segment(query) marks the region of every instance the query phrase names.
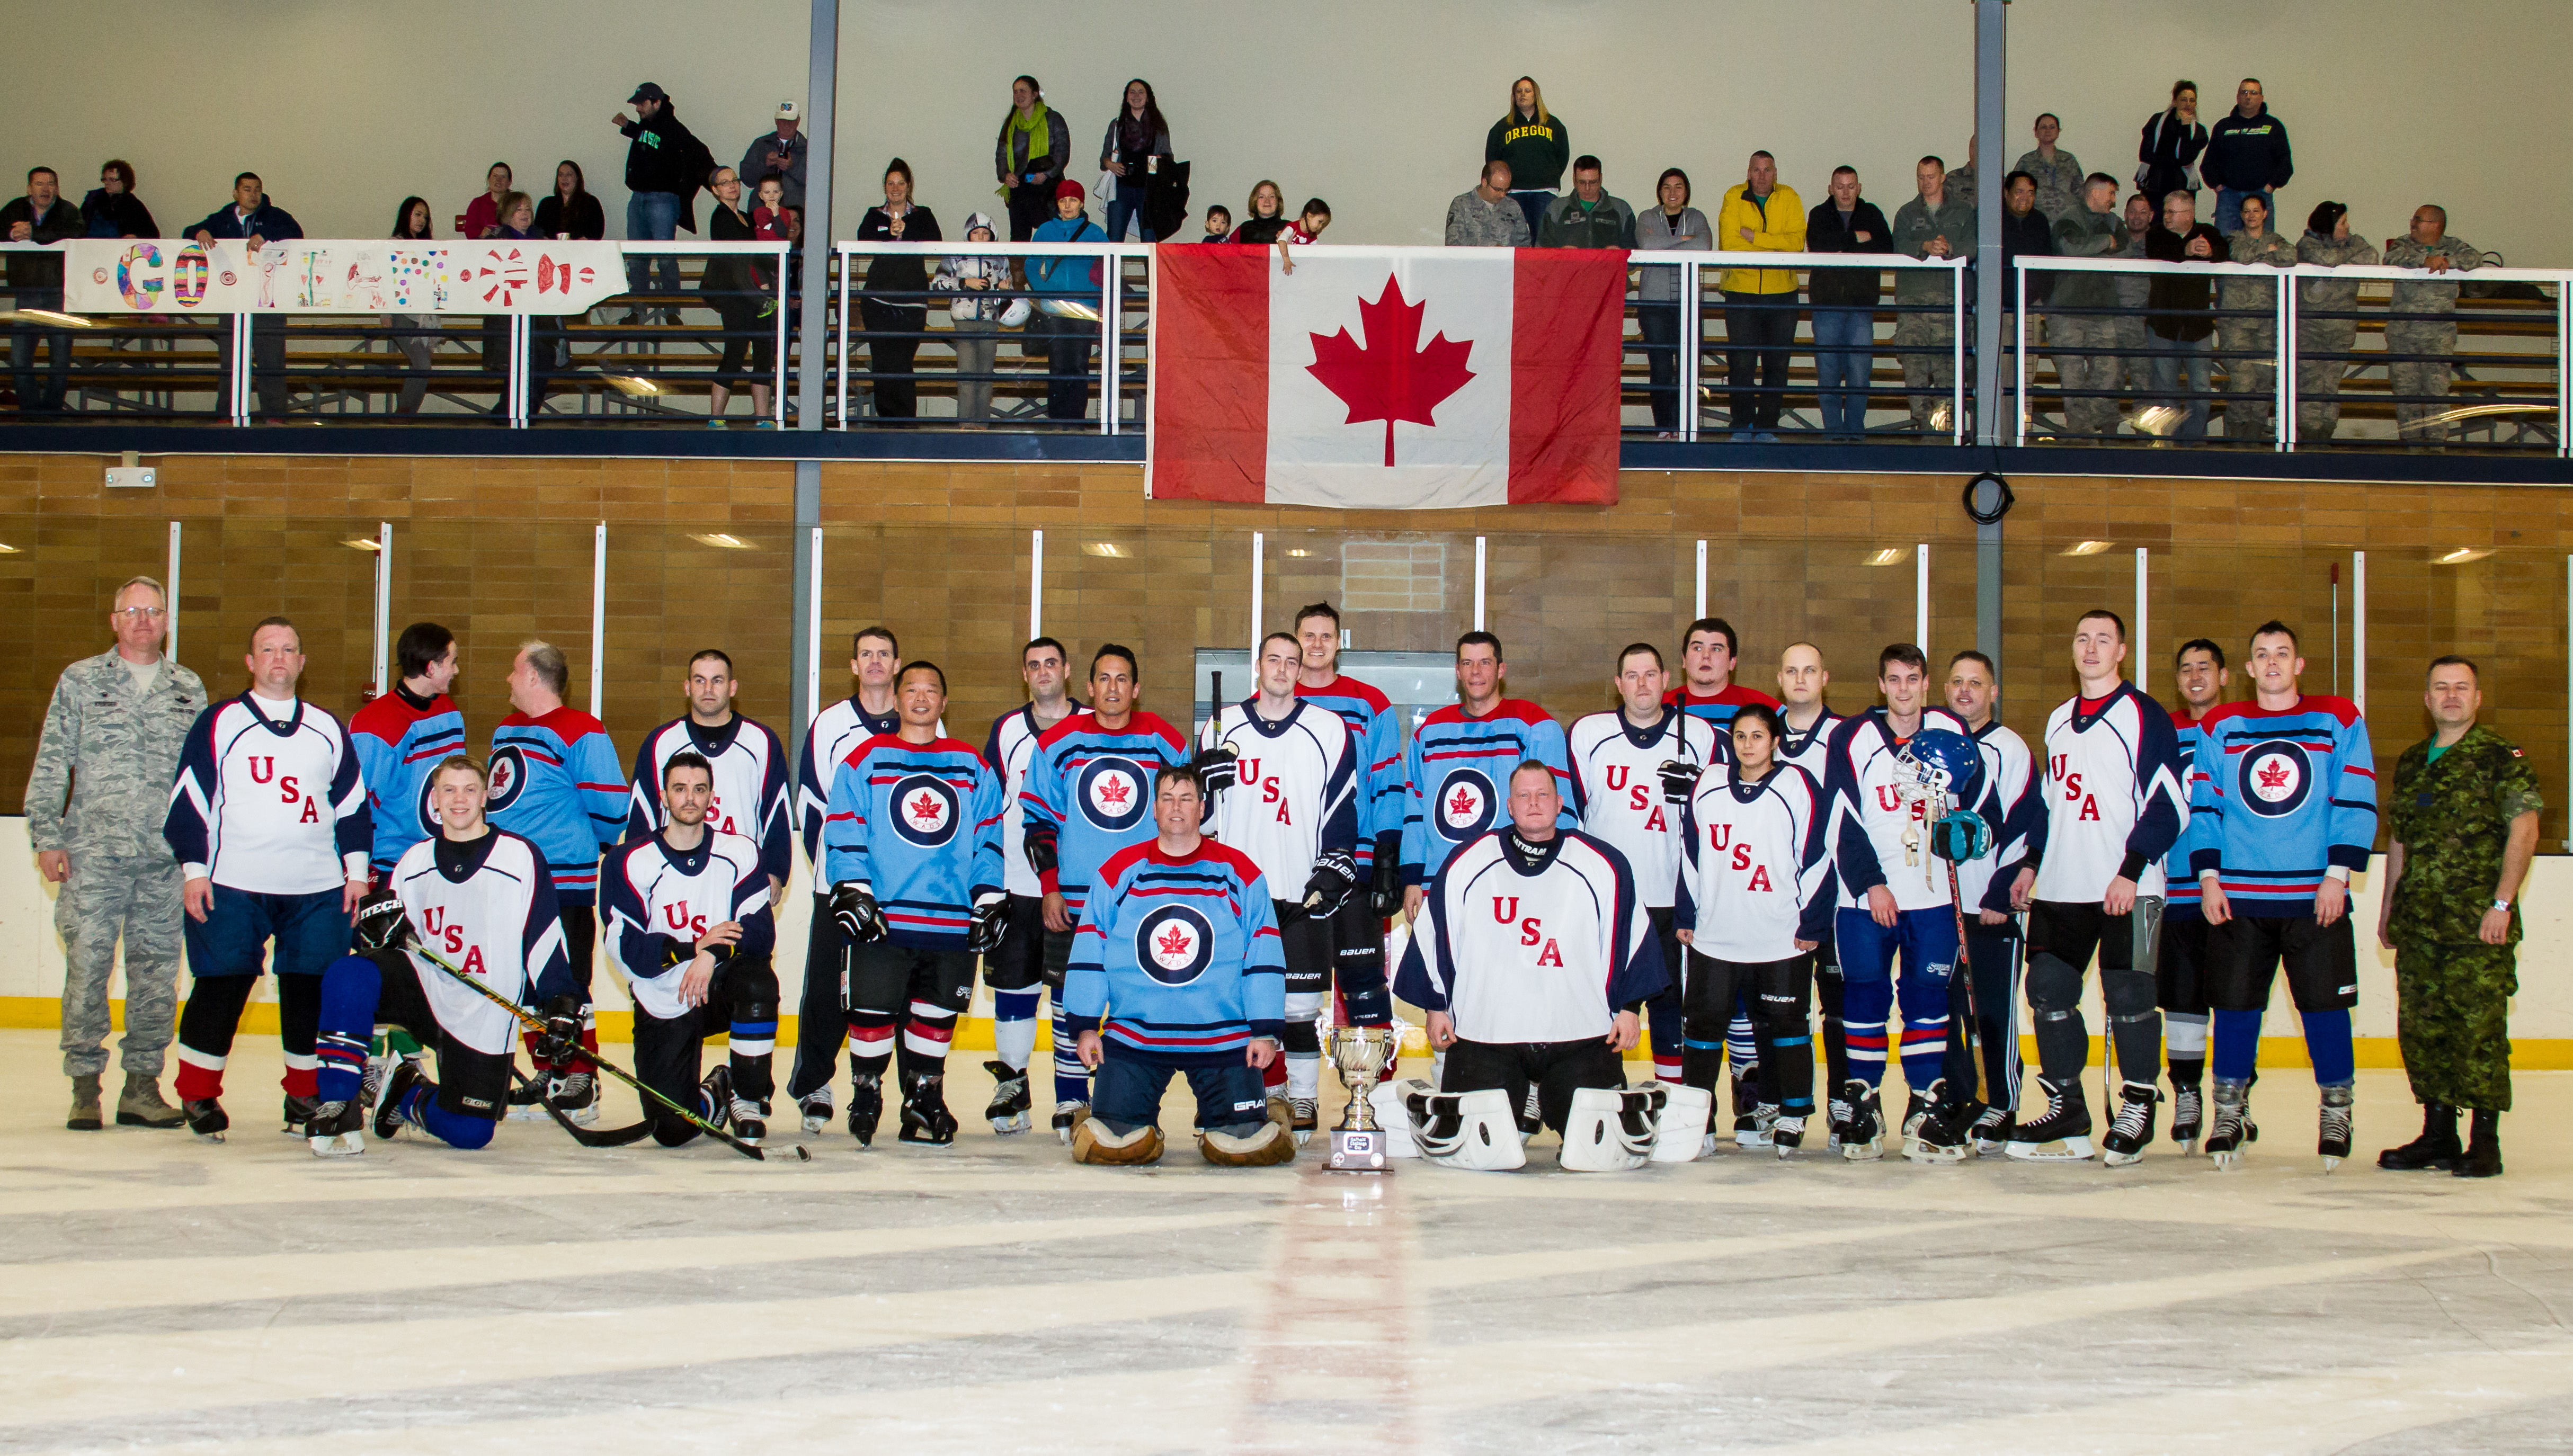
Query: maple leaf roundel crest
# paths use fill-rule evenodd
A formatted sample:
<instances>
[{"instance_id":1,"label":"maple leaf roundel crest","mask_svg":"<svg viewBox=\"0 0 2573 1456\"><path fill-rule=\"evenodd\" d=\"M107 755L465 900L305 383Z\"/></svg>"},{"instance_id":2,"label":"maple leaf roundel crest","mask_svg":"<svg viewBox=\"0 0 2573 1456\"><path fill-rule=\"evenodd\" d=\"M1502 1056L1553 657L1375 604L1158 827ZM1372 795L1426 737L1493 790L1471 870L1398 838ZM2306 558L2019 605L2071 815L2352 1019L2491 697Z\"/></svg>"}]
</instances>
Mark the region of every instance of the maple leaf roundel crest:
<instances>
[{"instance_id":1,"label":"maple leaf roundel crest","mask_svg":"<svg viewBox=\"0 0 2573 1456\"><path fill-rule=\"evenodd\" d=\"M1440 783L1435 801L1430 806L1430 821L1442 838L1454 843L1475 837L1492 826L1496 799L1491 780L1477 767L1459 767L1449 772Z\"/></svg>"},{"instance_id":2,"label":"maple leaf roundel crest","mask_svg":"<svg viewBox=\"0 0 2573 1456\"><path fill-rule=\"evenodd\" d=\"M959 797L955 788L937 776L923 773L906 776L895 784L887 800L890 820L898 836L912 844L931 849L954 839L961 818Z\"/></svg>"},{"instance_id":3,"label":"maple leaf roundel crest","mask_svg":"<svg viewBox=\"0 0 2573 1456\"><path fill-rule=\"evenodd\" d=\"M1151 774L1135 760L1118 756L1102 756L1084 765L1076 776L1075 795L1082 816L1098 828L1113 833L1124 833L1143 821L1151 807Z\"/></svg>"},{"instance_id":4,"label":"maple leaf roundel crest","mask_svg":"<svg viewBox=\"0 0 2573 1456\"><path fill-rule=\"evenodd\" d=\"M2267 740L2253 745L2240 756L2237 782L2239 801L2250 812L2265 817L2280 817L2294 813L2305 801L2311 788L2312 764L2305 747L2291 740Z\"/></svg>"},{"instance_id":5,"label":"maple leaf roundel crest","mask_svg":"<svg viewBox=\"0 0 2573 1456\"><path fill-rule=\"evenodd\" d=\"M1397 280L1388 275L1383 291L1373 303L1360 298L1357 306L1366 340L1361 346L1344 327L1329 337L1308 333L1315 356L1307 370L1347 406L1346 423L1384 422L1384 466L1394 466L1394 424L1398 421L1433 426L1435 408L1476 375L1466 365L1472 351L1471 341L1451 341L1441 333L1424 346L1418 342L1426 304L1406 302Z\"/></svg>"},{"instance_id":6,"label":"maple leaf roundel crest","mask_svg":"<svg viewBox=\"0 0 2573 1456\"><path fill-rule=\"evenodd\" d=\"M1157 982L1175 987L1191 984L1204 974L1212 961L1214 941L1213 926L1200 911L1185 905L1164 905L1153 910L1137 926L1134 939L1136 965Z\"/></svg>"}]
</instances>

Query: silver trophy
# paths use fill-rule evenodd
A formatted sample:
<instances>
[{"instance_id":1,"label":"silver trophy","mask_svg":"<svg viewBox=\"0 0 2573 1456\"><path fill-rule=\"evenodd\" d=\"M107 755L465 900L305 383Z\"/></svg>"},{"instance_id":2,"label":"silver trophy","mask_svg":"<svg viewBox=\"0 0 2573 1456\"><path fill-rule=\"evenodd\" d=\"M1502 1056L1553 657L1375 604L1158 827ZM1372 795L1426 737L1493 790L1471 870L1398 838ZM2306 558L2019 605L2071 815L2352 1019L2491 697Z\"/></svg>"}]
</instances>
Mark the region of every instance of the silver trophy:
<instances>
[{"instance_id":1,"label":"silver trophy","mask_svg":"<svg viewBox=\"0 0 2573 1456\"><path fill-rule=\"evenodd\" d=\"M1343 1027L1332 1030L1330 1044L1331 1060L1348 1094L1342 1118L1331 1130L1326 1170L1357 1173L1382 1173L1388 1170L1385 1137L1368 1099L1394 1050L1393 1030L1386 1027Z\"/></svg>"}]
</instances>

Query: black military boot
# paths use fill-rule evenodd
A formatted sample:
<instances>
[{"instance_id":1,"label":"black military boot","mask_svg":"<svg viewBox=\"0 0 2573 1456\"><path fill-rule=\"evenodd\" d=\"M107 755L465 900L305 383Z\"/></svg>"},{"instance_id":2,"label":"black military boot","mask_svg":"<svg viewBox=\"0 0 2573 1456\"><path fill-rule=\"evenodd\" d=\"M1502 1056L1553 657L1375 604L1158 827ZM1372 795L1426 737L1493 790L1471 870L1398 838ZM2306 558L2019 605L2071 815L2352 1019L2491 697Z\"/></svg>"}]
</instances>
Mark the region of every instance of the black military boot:
<instances>
[{"instance_id":1,"label":"black military boot","mask_svg":"<svg viewBox=\"0 0 2573 1456\"><path fill-rule=\"evenodd\" d=\"M2493 1177L2504 1171L2497 1135L2498 1112L2490 1109L2471 1109L2469 1142L2461 1158L2454 1166L2454 1175L2462 1177Z\"/></svg>"},{"instance_id":2,"label":"black military boot","mask_svg":"<svg viewBox=\"0 0 2573 1456\"><path fill-rule=\"evenodd\" d=\"M2445 1104L2424 1103L2424 1128L2412 1142L2380 1151L2378 1162L2380 1168L2392 1170L2455 1169L2464 1150L2459 1141L2456 1125L2457 1108Z\"/></svg>"}]
</instances>

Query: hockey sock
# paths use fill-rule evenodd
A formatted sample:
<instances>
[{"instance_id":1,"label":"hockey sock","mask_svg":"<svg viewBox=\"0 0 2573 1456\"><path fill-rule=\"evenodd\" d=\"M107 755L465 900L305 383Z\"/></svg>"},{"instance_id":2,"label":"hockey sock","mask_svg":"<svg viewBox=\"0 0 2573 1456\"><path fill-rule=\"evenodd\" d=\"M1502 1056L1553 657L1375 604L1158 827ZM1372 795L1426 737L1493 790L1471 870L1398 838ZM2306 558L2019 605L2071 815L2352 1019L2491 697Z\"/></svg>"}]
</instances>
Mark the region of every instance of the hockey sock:
<instances>
[{"instance_id":1,"label":"hockey sock","mask_svg":"<svg viewBox=\"0 0 2573 1456\"><path fill-rule=\"evenodd\" d=\"M320 1065L315 1052L322 1000L320 975L296 975L277 976L281 1038L285 1071L280 1083L289 1096L316 1097L316 1080Z\"/></svg>"},{"instance_id":2,"label":"hockey sock","mask_svg":"<svg viewBox=\"0 0 2573 1456\"><path fill-rule=\"evenodd\" d=\"M2260 1012L2217 1011L2212 1014L2213 1075L2218 1082L2247 1082L2255 1074L2261 1021Z\"/></svg>"},{"instance_id":3,"label":"hockey sock","mask_svg":"<svg viewBox=\"0 0 2573 1456\"><path fill-rule=\"evenodd\" d=\"M1738 998L1732 1017L1726 1029L1725 1039L1726 1055L1736 1076L1750 1076L1756 1072L1759 1059L1757 1035L1743 998Z\"/></svg>"},{"instance_id":4,"label":"hockey sock","mask_svg":"<svg viewBox=\"0 0 2573 1456\"><path fill-rule=\"evenodd\" d=\"M1944 1014L1934 1017L1904 1019L1901 1059L1908 1088L1924 1093L1943 1076L1950 1030L1949 1019Z\"/></svg>"},{"instance_id":5,"label":"hockey sock","mask_svg":"<svg viewBox=\"0 0 2573 1456\"><path fill-rule=\"evenodd\" d=\"M1089 1074L1079 1059L1076 1039L1070 1030L1068 1017L1059 992L1055 997L1052 1011L1051 1032L1057 1101L1087 1103L1090 1099Z\"/></svg>"},{"instance_id":6,"label":"hockey sock","mask_svg":"<svg viewBox=\"0 0 2573 1456\"><path fill-rule=\"evenodd\" d=\"M885 1011L852 1011L847 1014L848 1043L852 1078L868 1078L881 1082L889 1070L894 1054L896 1040L893 1014Z\"/></svg>"},{"instance_id":7,"label":"hockey sock","mask_svg":"<svg viewBox=\"0 0 2573 1456\"><path fill-rule=\"evenodd\" d=\"M1031 1062L1036 1036L1036 1019L1040 993L1030 992L999 992L993 995L995 1057L1013 1071L1025 1072Z\"/></svg>"},{"instance_id":8,"label":"hockey sock","mask_svg":"<svg viewBox=\"0 0 2573 1456\"><path fill-rule=\"evenodd\" d=\"M2161 1016L2155 1004L2155 982L2149 974L2133 970L2102 969L2103 994L2118 1068L2123 1081L2149 1085L2161 1063Z\"/></svg>"},{"instance_id":9,"label":"hockey sock","mask_svg":"<svg viewBox=\"0 0 2573 1456\"><path fill-rule=\"evenodd\" d=\"M1318 1097L1320 1055L1318 1032L1312 1020L1290 1014L1282 1031L1288 1094L1292 1098L1313 1099Z\"/></svg>"},{"instance_id":10,"label":"hockey sock","mask_svg":"<svg viewBox=\"0 0 2573 1456\"><path fill-rule=\"evenodd\" d=\"M2317 1086L2326 1088L2351 1086L2354 1082L2354 1056L2350 1013L2346 1010L2301 1013L2304 1035Z\"/></svg>"},{"instance_id":11,"label":"hockey sock","mask_svg":"<svg viewBox=\"0 0 2573 1456\"><path fill-rule=\"evenodd\" d=\"M1649 1046L1657 1080L1668 1085L1685 1082L1685 1019L1679 990L1675 980L1664 991L1647 1000L1645 1008Z\"/></svg>"},{"instance_id":12,"label":"hockey sock","mask_svg":"<svg viewBox=\"0 0 2573 1456\"><path fill-rule=\"evenodd\" d=\"M736 1095L765 1104L774 1091L773 1059L778 1010L774 1002L735 1002L729 1027L729 1063Z\"/></svg>"},{"instance_id":13,"label":"hockey sock","mask_svg":"<svg viewBox=\"0 0 2573 1456\"><path fill-rule=\"evenodd\" d=\"M1801 1018L1763 1019L1760 1024L1759 1064L1762 1076L1762 1100L1777 1104L1783 1116L1805 1116L1813 1112L1813 1047L1809 1026Z\"/></svg>"},{"instance_id":14,"label":"hockey sock","mask_svg":"<svg viewBox=\"0 0 2573 1456\"><path fill-rule=\"evenodd\" d=\"M1721 1040L1684 1039L1682 1050L1682 1082L1688 1086L1715 1092L1722 1075L1724 1048Z\"/></svg>"},{"instance_id":15,"label":"hockey sock","mask_svg":"<svg viewBox=\"0 0 2573 1456\"><path fill-rule=\"evenodd\" d=\"M906 1081L913 1077L943 1077L947 1056L951 1046L958 1012L915 999L910 1004L898 1054L898 1068Z\"/></svg>"},{"instance_id":16,"label":"hockey sock","mask_svg":"<svg viewBox=\"0 0 2573 1456\"><path fill-rule=\"evenodd\" d=\"M1848 983L1844 991L1843 1043L1849 1080L1859 1081L1872 1088L1882 1085L1888 1051L1888 1021L1892 1011L1893 987L1889 981Z\"/></svg>"},{"instance_id":17,"label":"hockey sock","mask_svg":"<svg viewBox=\"0 0 2573 1456\"><path fill-rule=\"evenodd\" d=\"M1821 1015L1821 1033L1827 1088L1835 1092L1851 1078L1846 1042L1846 1027L1843 1019L1845 988L1845 980L1836 973L1827 975L1818 970L1815 980L1816 999Z\"/></svg>"},{"instance_id":18,"label":"hockey sock","mask_svg":"<svg viewBox=\"0 0 2573 1456\"><path fill-rule=\"evenodd\" d=\"M2183 1058L2174 1056L2170 1058L2167 1064L2170 1083L2174 1089L2184 1087L2195 1088L2201 1086L2204 1078L2206 1064L2203 1058Z\"/></svg>"},{"instance_id":19,"label":"hockey sock","mask_svg":"<svg viewBox=\"0 0 2573 1456\"><path fill-rule=\"evenodd\" d=\"M2089 1047L2087 1024L2080 1007L2084 973L2050 952L2041 950L2030 957L2025 981L2041 1071L2052 1082L2060 1084L2077 1079L2087 1066Z\"/></svg>"},{"instance_id":20,"label":"hockey sock","mask_svg":"<svg viewBox=\"0 0 2573 1456\"><path fill-rule=\"evenodd\" d=\"M2205 1056L2209 1031L2209 1015L2166 1011L2162 1015L2164 1044L2174 1078L2178 1079L2180 1065L2184 1060L2202 1066ZM2188 1081L2194 1083L2199 1079L2193 1075Z\"/></svg>"},{"instance_id":21,"label":"hockey sock","mask_svg":"<svg viewBox=\"0 0 2573 1456\"><path fill-rule=\"evenodd\" d=\"M178 1038L179 1069L174 1084L174 1094L185 1101L217 1098L222 1092L223 1075L243 1009L256 984L256 976L209 976L195 980L180 1018Z\"/></svg>"},{"instance_id":22,"label":"hockey sock","mask_svg":"<svg viewBox=\"0 0 2573 1456\"><path fill-rule=\"evenodd\" d=\"M354 1100L360 1095L381 989L381 972L372 960L351 955L333 963L320 979L321 1002L316 1047L318 1067L315 1095L324 1102Z\"/></svg>"}]
</instances>

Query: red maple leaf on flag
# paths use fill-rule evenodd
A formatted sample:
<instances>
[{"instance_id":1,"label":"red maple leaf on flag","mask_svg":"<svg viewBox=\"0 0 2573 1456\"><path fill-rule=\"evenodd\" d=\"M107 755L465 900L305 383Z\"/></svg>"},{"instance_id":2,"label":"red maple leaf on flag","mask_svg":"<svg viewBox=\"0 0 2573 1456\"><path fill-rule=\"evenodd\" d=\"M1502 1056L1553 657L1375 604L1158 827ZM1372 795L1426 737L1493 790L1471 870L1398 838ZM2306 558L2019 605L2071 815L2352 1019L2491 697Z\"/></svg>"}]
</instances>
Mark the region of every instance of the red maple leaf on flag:
<instances>
[{"instance_id":1,"label":"red maple leaf on flag","mask_svg":"<svg viewBox=\"0 0 2573 1456\"><path fill-rule=\"evenodd\" d=\"M1347 424L1381 419L1385 426L1384 465L1394 465L1393 426L1399 420L1434 426L1433 409L1476 375L1466 366L1472 343L1448 340L1442 333L1422 347L1418 343L1425 305L1408 303L1390 274L1383 292L1372 304L1360 298L1357 309L1369 343L1361 347L1344 328L1329 337L1309 333L1316 360L1306 370L1348 406Z\"/></svg>"}]
</instances>

